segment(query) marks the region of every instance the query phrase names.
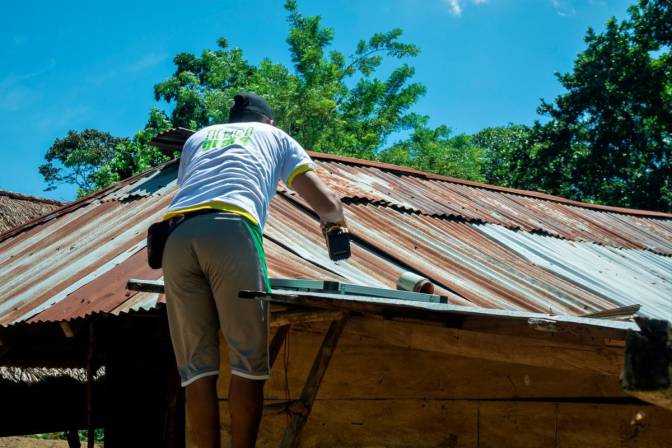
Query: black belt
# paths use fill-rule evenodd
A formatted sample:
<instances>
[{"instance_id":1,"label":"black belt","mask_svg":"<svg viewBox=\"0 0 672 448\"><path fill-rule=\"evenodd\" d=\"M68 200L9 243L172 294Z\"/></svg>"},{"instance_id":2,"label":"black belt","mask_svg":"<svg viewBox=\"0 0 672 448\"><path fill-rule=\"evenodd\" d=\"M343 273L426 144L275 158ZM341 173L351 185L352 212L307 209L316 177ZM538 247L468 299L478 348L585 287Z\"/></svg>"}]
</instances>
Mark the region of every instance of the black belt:
<instances>
[{"instance_id":1,"label":"black belt","mask_svg":"<svg viewBox=\"0 0 672 448\"><path fill-rule=\"evenodd\" d=\"M197 216L206 214L215 213L229 213L229 212L217 209L209 208L201 209L178 214L170 218L169 219L170 223L170 227L173 228L179 224L187 220Z\"/></svg>"},{"instance_id":2,"label":"black belt","mask_svg":"<svg viewBox=\"0 0 672 448\"><path fill-rule=\"evenodd\" d=\"M178 225L187 220L196 216L211 213L226 213L225 211L214 209L201 209L193 211L178 214L166 220L155 223L150 226L148 230L147 241L147 248L148 262L151 268L158 269L162 267L162 261L164 248L167 240L170 234Z\"/></svg>"}]
</instances>

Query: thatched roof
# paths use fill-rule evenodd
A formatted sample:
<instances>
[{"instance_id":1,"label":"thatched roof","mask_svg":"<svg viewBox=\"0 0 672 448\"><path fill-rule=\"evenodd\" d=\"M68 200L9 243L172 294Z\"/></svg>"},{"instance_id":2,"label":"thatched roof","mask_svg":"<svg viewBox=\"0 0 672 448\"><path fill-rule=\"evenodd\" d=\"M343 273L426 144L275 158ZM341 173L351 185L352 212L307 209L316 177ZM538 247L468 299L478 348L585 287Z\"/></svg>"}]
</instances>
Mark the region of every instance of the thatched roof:
<instances>
[{"instance_id":1,"label":"thatched roof","mask_svg":"<svg viewBox=\"0 0 672 448\"><path fill-rule=\"evenodd\" d=\"M31 367L0 366L0 381L6 381L14 383L33 384L38 383L53 378L72 378L84 384L87 380L87 374L86 369L80 368L53 368ZM101 366L94 374L93 379L98 381L105 373L105 367Z\"/></svg>"},{"instance_id":2,"label":"thatched roof","mask_svg":"<svg viewBox=\"0 0 672 448\"><path fill-rule=\"evenodd\" d=\"M61 202L50 199L21 194L4 190L0 190L0 234L40 216L48 213L62 206Z\"/></svg>"}]
</instances>

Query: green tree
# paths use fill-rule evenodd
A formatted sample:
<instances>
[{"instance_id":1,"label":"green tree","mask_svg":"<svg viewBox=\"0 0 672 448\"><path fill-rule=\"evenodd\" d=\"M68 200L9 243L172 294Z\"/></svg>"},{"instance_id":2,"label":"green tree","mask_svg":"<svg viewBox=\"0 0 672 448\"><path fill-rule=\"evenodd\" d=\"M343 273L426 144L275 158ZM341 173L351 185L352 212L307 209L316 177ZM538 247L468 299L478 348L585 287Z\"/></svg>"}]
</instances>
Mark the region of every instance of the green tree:
<instances>
[{"instance_id":1,"label":"green tree","mask_svg":"<svg viewBox=\"0 0 672 448\"><path fill-rule=\"evenodd\" d=\"M72 130L63 138L56 139L45 155L46 162L39 167L39 171L47 183L47 191L55 189L61 183L76 184L78 198L85 195L155 166L169 159L156 148L147 144L151 139L160 133L172 127L165 114L154 107L145 128L137 133L132 139L115 137L106 132L93 129L86 129L80 132Z\"/></svg>"},{"instance_id":2,"label":"green tree","mask_svg":"<svg viewBox=\"0 0 672 448\"><path fill-rule=\"evenodd\" d=\"M100 182L99 168L112 161L115 156L116 147L127 140L114 137L108 133L92 129L86 129L80 132L71 130L64 138L56 139L45 155L47 162L39 167L39 171L44 178L48 185L47 190L54 190L58 184L63 182L77 185L82 193L94 189Z\"/></svg>"},{"instance_id":3,"label":"green tree","mask_svg":"<svg viewBox=\"0 0 672 448\"><path fill-rule=\"evenodd\" d=\"M631 21L636 30L636 36L641 45L652 50L658 50L662 46L668 46L672 45L672 9L669 0L640 0L638 5L630 8Z\"/></svg>"},{"instance_id":4,"label":"green tree","mask_svg":"<svg viewBox=\"0 0 672 448\"><path fill-rule=\"evenodd\" d=\"M398 67L385 79L375 77L376 71L386 58L401 59L417 55L419 50L416 46L400 42L401 29L375 34L369 39L360 41L352 54L348 57L336 50L328 51L334 36L334 29L322 26L319 16L302 16L295 1L289 0L285 2L290 27L287 39L294 68L290 69L265 59L255 67L245 60L241 49L229 47L226 39L219 39L217 50L205 50L200 57L187 53L178 54L175 58L176 71L171 77L155 86L156 99L175 103L172 119L177 126L196 128L225 121L232 97L242 91L252 91L266 97L274 110L277 125L288 132L306 147L313 150L372 158L390 134L413 127L413 114L408 113L409 109L426 90L422 85L410 82L415 70L405 63Z\"/></svg>"},{"instance_id":5,"label":"green tree","mask_svg":"<svg viewBox=\"0 0 672 448\"><path fill-rule=\"evenodd\" d=\"M659 19L670 17L672 6L669 2L642 0L630 9L630 19L620 22L611 18L602 34L589 29L585 38L587 48L579 54L572 72L557 76L567 92L554 99L554 103L542 102L539 112L549 118L548 122L534 125L532 139L535 143L529 146L527 172L521 178L527 184L549 192L584 201L658 210L672 210L672 54L670 48L670 22Z\"/></svg>"},{"instance_id":6,"label":"green tree","mask_svg":"<svg viewBox=\"0 0 672 448\"><path fill-rule=\"evenodd\" d=\"M508 187L533 189L537 187L528 178L530 174L530 153L534 145L532 129L526 125L508 124L507 126L491 127L481 130L472 136L472 144L483 149L482 173L487 183Z\"/></svg>"},{"instance_id":7,"label":"green tree","mask_svg":"<svg viewBox=\"0 0 672 448\"><path fill-rule=\"evenodd\" d=\"M427 126L428 116L421 117L413 117L413 121L417 123L410 137L400 141L381 151L377 155L378 160L388 163L410 166L419 170L476 181L484 181L482 162L484 152L482 148L474 144L470 136L463 134L451 137L451 131L445 124L433 129Z\"/></svg>"}]
</instances>

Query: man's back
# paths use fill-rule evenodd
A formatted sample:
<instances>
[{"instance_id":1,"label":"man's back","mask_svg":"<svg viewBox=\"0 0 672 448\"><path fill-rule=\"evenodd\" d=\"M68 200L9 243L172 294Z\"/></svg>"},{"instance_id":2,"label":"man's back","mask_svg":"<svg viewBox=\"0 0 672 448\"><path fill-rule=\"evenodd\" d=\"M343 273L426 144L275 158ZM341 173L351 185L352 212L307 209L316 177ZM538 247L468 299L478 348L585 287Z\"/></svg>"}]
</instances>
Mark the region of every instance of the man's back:
<instances>
[{"instance_id":1,"label":"man's back","mask_svg":"<svg viewBox=\"0 0 672 448\"><path fill-rule=\"evenodd\" d=\"M198 131L186 142L182 154L178 177L180 189L167 210L167 217L195 206L207 205L241 214L263 228L270 201L275 193L278 180L281 179L290 186L295 176L314 168L313 163L299 144L283 131L268 124L256 122L243 122L210 126Z\"/></svg>"}]
</instances>

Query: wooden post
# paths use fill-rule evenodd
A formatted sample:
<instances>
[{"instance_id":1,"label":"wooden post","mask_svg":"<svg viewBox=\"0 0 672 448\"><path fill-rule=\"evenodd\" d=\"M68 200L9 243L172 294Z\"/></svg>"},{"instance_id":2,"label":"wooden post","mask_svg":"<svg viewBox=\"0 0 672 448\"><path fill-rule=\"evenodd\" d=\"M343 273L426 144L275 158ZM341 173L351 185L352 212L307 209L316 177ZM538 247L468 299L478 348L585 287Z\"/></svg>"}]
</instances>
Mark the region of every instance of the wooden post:
<instances>
[{"instance_id":1,"label":"wooden post","mask_svg":"<svg viewBox=\"0 0 672 448\"><path fill-rule=\"evenodd\" d=\"M81 448L81 443L79 439L79 435L77 429L73 429L71 430L66 431L66 439L68 443L68 447L71 448Z\"/></svg>"},{"instance_id":2,"label":"wooden post","mask_svg":"<svg viewBox=\"0 0 672 448\"><path fill-rule=\"evenodd\" d=\"M185 390L181 385L179 375L172 350L166 350L168 359L166 365L166 401L164 432L164 443L166 448L184 448L186 443L185 402Z\"/></svg>"},{"instance_id":3,"label":"wooden post","mask_svg":"<svg viewBox=\"0 0 672 448\"><path fill-rule=\"evenodd\" d=\"M636 321L641 329L641 333L629 330L626 337L625 354L625 359L622 383L624 390L628 393L640 399L664 408L672 410L672 325L669 321L644 318L639 317Z\"/></svg>"},{"instance_id":4,"label":"wooden post","mask_svg":"<svg viewBox=\"0 0 672 448\"><path fill-rule=\"evenodd\" d=\"M309 415L323 378L325 374L339 339L347 322L348 316L346 314L339 320L332 321L315 359L299 400L305 412L294 412L289 425L285 432L280 445L281 448L292 448L298 446L300 435Z\"/></svg>"},{"instance_id":5,"label":"wooden post","mask_svg":"<svg viewBox=\"0 0 672 448\"><path fill-rule=\"evenodd\" d=\"M87 412L88 448L94 448L95 438L95 428L93 418L93 400L94 372L94 324L92 319L89 324L89 342L86 371L87 377Z\"/></svg>"}]
</instances>

